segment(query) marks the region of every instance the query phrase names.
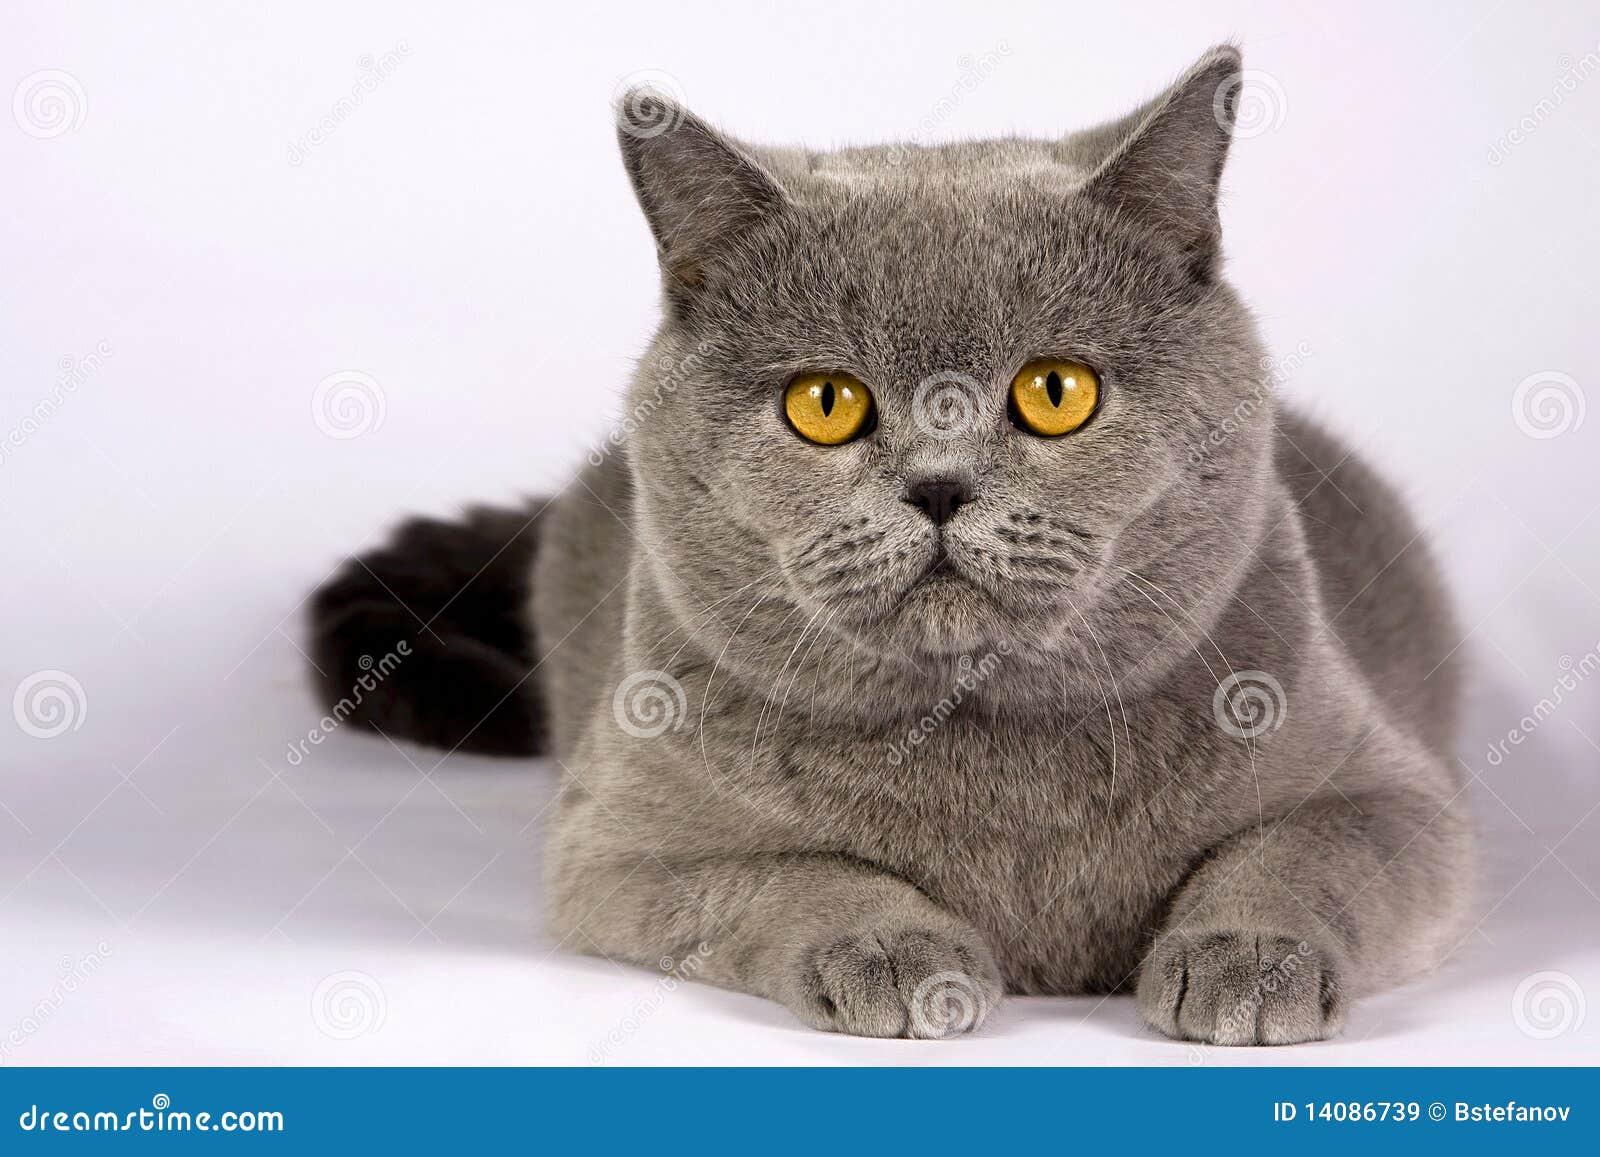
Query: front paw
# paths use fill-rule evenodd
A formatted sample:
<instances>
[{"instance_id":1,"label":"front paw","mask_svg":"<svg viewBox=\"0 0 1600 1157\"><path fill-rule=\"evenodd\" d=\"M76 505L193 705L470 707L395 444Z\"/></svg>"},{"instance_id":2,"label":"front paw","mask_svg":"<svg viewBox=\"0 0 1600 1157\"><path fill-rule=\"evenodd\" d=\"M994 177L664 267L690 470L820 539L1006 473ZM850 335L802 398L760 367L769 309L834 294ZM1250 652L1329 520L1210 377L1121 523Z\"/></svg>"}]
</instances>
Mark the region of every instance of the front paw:
<instances>
[{"instance_id":1,"label":"front paw","mask_svg":"<svg viewBox=\"0 0 1600 1157\"><path fill-rule=\"evenodd\" d=\"M1004 988L990 951L975 932L967 929L914 926L866 929L809 947L800 954L791 1006L808 1023L823 1030L874 1037L944 1038L977 1029L999 1000Z\"/></svg>"},{"instance_id":2,"label":"front paw","mask_svg":"<svg viewBox=\"0 0 1600 1157\"><path fill-rule=\"evenodd\" d=\"M1341 980L1343 968L1333 953L1293 937L1242 931L1196 931L1162 936L1143 966L1137 987L1137 1002L1147 1023L1172 1037L1221 1045L1291 1044L1330 1038L1342 1028L1347 1010Z\"/></svg>"}]
</instances>

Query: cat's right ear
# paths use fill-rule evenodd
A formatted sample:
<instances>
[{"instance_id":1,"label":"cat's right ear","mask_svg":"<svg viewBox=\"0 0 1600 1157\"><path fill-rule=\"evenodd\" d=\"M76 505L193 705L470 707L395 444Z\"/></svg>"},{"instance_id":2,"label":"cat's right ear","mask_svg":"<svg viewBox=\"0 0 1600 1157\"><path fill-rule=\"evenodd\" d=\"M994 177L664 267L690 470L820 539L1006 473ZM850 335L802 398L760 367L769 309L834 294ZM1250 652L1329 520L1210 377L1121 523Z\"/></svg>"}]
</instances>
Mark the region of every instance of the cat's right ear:
<instances>
[{"instance_id":1,"label":"cat's right ear","mask_svg":"<svg viewBox=\"0 0 1600 1157\"><path fill-rule=\"evenodd\" d=\"M1143 222L1167 241L1181 256L1200 280L1210 280L1219 258L1220 228L1217 205L1219 183L1237 115L1237 104L1243 81L1241 56L1237 47L1224 43L1204 54L1168 91L1127 118L1081 135L1071 146L1080 162L1099 155L1098 167L1083 185L1083 194Z\"/></svg>"},{"instance_id":2,"label":"cat's right ear","mask_svg":"<svg viewBox=\"0 0 1600 1157\"><path fill-rule=\"evenodd\" d=\"M671 100L648 88L628 90L617 106L617 132L624 163L641 206L656 239L660 260L670 285L691 293L721 249L744 231L782 208L787 198L778 182L737 144Z\"/></svg>"}]
</instances>

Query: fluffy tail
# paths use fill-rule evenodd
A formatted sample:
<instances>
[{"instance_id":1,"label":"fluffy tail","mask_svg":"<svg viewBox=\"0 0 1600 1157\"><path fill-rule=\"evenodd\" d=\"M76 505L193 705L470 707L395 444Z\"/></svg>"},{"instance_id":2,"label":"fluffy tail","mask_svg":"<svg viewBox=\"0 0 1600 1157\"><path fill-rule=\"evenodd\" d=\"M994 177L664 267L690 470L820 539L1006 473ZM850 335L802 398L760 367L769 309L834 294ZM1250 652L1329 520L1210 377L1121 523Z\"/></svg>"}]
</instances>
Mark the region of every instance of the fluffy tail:
<instances>
[{"instance_id":1,"label":"fluffy tail","mask_svg":"<svg viewBox=\"0 0 1600 1157\"><path fill-rule=\"evenodd\" d=\"M536 545L536 503L519 510L478 508L456 522L417 518L400 526L388 546L351 560L313 595L311 614L311 652L323 701L350 721L388 735L436 747L499 755L536 755L544 749L544 716L532 672L536 656L527 610Z\"/></svg>"}]
</instances>

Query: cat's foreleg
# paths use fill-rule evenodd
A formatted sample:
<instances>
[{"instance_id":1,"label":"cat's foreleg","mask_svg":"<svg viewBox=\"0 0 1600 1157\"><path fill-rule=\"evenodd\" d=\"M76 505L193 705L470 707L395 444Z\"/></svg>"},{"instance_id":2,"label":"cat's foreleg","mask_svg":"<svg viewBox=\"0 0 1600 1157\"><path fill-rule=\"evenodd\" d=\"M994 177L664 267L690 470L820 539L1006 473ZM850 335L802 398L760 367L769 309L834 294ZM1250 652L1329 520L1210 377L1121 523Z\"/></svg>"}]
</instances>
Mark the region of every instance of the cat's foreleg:
<instances>
[{"instance_id":1,"label":"cat's foreleg","mask_svg":"<svg viewBox=\"0 0 1600 1157\"><path fill-rule=\"evenodd\" d=\"M1319 795L1277 820L1242 833L1218 847L1178 889L1165 923L1141 965L1136 995L1143 1018L1169 1036L1217 1044L1286 1044L1329 1038L1343 1026L1350 999L1433 966L1456 933L1469 891L1469 824L1462 800L1399 788L1351 796Z\"/></svg>"},{"instance_id":2,"label":"cat's foreleg","mask_svg":"<svg viewBox=\"0 0 1600 1157\"><path fill-rule=\"evenodd\" d=\"M648 965L670 959L681 973L779 1001L810 1026L825 1030L875 1037L943 1037L974 1029L999 1001L1003 987L990 950L973 927L940 907L906 881L858 861L830 855L780 854L667 862L652 856L571 865L558 873L554 925L569 945Z\"/></svg>"}]
</instances>

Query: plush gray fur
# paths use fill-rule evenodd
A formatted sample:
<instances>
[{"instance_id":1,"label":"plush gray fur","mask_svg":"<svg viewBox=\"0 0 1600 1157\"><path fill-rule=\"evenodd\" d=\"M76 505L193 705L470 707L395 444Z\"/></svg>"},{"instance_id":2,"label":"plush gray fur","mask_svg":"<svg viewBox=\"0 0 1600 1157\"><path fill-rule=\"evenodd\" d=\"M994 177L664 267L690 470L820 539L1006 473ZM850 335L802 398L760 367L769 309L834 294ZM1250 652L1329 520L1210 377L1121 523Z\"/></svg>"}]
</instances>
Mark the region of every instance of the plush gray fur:
<instances>
[{"instance_id":1,"label":"plush gray fur","mask_svg":"<svg viewBox=\"0 0 1600 1157\"><path fill-rule=\"evenodd\" d=\"M694 960L693 976L774 999L818 1029L879 1036L939 1036L975 1027L1003 994L1135 992L1144 1019L1171 1037L1230 1044L1302 1042L1336 1034L1353 998L1434 967L1459 933L1470 893L1471 831L1451 757L1454 634L1438 577L1393 493L1333 439L1276 403L1252 317L1221 277L1216 196L1241 76L1235 49L1213 49L1165 94L1120 122L1066 138L816 152L740 145L658 96L630 94L618 125L624 160L661 250L665 317L628 393L625 431L543 514L531 610L553 747L565 771L550 844L550 916L565 946L641 963ZM1095 366L1103 381L1100 411L1076 434L1040 439L1008 421L1005 390L1022 363L1066 355ZM849 371L875 393L877 428L844 446L810 445L785 424L782 388L800 370ZM973 495L940 530L905 494L926 477L954 478ZM955 400L959 437L929 422L929 406ZM924 579L941 538L955 576Z\"/></svg>"}]
</instances>

